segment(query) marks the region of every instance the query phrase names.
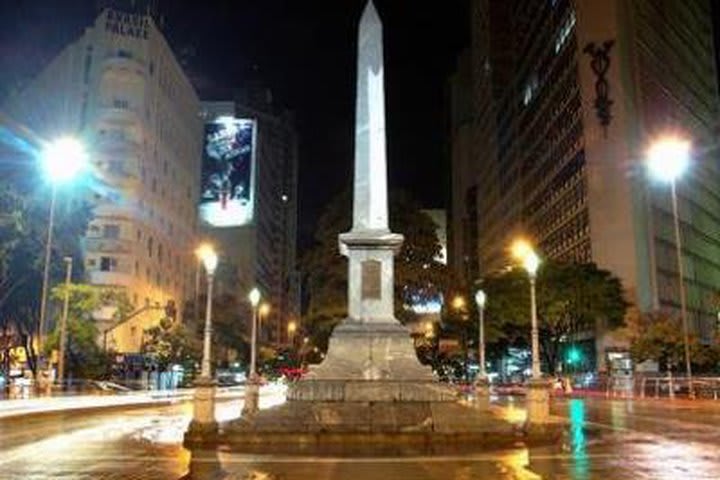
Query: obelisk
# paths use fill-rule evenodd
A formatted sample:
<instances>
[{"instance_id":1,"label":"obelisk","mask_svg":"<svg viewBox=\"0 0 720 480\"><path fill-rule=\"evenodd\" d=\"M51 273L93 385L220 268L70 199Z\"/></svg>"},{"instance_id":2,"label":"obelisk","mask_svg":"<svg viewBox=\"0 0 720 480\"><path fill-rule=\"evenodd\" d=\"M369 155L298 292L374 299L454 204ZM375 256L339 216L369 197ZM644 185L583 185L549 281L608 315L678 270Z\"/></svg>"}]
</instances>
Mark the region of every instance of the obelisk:
<instances>
[{"instance_id":1,"label":"obelisk","mask_svg":"<svg viewBox=\"0 0 720 480\"><path fill-rule=\"evenodd\" d=\"M359 29L353 224L350 231L339 235L340 250L348 259L348 316L335 329L330 338L326 357L320 365L312 366L307 375L288 386L287 402L269 409L254 411L221 427L218 439L221 443L247 452L288 450L306 452L324 444L331 450L349 445L367 447L375 444L386 454L386 444L395 448L408 441L413 453L421 445L446 445L452 442L484 442L491 434L494 442L517 442L517 434L510 424L492 419L489 415L458 401L457 392L434 377L430 367L420 365L409 332L393 315L393 260L403 241L402 235L392 233L388 227L382 39L382 29L379 17L370 0L364 10Z\"/></svg>"},{"instance_id":2,"label":"obelisk","mask_svg":"<svg viewBox=\"0 0 720 480\"><path fill-rule=\"evenodd\" d=\"M290 389L288 398L297 400L360 401L398 401L407 396L407 389L411 388L414 395L420 395L418 385L435 381L430 368L419 363L409 331L394 318L394 256L403 244L403 236L389 231L388 212L382 24L371 0L365 7L359 26L358 43L354 173L353 223L351 231L339 235L340 252L348 258L348 316L334 331L330 339L327 355L323 363L312 368L308 376ZM431 397L438 397L437 389L432 389ZM377 388L380 380L384 388Z\"/></svg>"}]
</instances>

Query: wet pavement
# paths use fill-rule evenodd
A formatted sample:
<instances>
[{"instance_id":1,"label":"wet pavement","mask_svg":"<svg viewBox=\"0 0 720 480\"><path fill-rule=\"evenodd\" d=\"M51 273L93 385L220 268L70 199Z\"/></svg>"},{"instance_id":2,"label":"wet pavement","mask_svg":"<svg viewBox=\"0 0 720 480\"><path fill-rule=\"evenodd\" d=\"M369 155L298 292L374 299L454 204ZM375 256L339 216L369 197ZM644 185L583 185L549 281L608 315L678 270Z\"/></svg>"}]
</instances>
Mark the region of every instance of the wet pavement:
<instances>
[{"instance_id":1,"label":"wet pavement","mask_svg":"<svg viewBox=\"0 0 720 480\"><path fill-rule=\"evenodd\" d=\"M0 420L0 479L180 479L192 468L193 478L212 478L268 480L315 479L529 479L587 479L602 478L606 480L637 479L719 479L720 472L720 402L658 401L637 401L592 399L555 400L552 413L569 418L571 427L560 446L491 452L396 458L301 457L281 455L242 455L225 452L189 452L181 447L182 435L191 417L190 403L81 414L68 412L13 419ZM224 401L218 405L219 420L231 419L241 411L241 401ZM522 404L504 401L510 416L522 417ZM276 401L265 397L265 403Z\"/></svg>"}]
</instances>

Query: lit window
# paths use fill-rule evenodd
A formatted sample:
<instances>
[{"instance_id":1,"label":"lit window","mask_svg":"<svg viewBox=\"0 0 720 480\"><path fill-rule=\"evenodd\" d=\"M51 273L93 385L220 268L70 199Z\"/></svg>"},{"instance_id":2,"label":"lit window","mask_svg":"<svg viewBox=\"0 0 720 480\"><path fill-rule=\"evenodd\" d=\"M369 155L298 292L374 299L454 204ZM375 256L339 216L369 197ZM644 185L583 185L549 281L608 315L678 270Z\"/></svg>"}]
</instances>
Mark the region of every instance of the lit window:
<instances>
[{"instance_id":1,"label":"lit window","mask_svg":"<svg viewBox=\"0 0 720 480\"><path fill-rule=\"evenodd\" d=\"M555 42L555 53L558 53L566 43L575 25L576 21L576 17L574 11L572 11L567 19L563 24L559 32Z\"/></svg>"},{"instance_id":2,"label":"lit window","mask_svg":"<svg viewBox=\"0 0 720 480\"><path fill-rule=\"evenodd\" d=\"M523 97L523 105L526 106L533 100L534 95L538 88L538 82L537 75L533 74L527 83L524 90Z\"/></svg>"}]
</instances>

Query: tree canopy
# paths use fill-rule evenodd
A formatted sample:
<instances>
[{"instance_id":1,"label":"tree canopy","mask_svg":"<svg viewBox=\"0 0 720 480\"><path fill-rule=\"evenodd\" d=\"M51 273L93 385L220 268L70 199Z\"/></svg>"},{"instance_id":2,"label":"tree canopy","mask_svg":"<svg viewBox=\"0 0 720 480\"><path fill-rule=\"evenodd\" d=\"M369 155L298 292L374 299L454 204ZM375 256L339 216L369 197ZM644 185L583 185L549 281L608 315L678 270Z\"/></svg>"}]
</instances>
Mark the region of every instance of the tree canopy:
<instances>
[{"instance_id":1,"label":"tree canopy","mask_svg":"<svg viewBox=\"0 0 720 480\"><path fill-rule=\"evenodd\" d=\"M598 327L613 328L622 326L627 307L620 280L609 272L598 268L594 263L566 263L547 261L540 266L536 282L537 308L542 357L550 368L556 368L560 359L561 343L573 341L577 335L587 331L595 331ZM530 333L530 291L527 273L517 268L484 278L480 287L487 293L486 328L489 341L521 342L528 345Z\"/></svg>"},{"instance_id":2,"label":"tree canopy","mask_svg":"<svg viewBox=\"0 0 720 480\"><path fill-rule=\"evenodd\" d=\"M24 154L7 170L0 180L0 330L15 332L16 344L25 347L31 370L36 371L36 353L33 347L38 328L40 301L51 192L52 188L45 182L35 160ZM58 188L55 213L50 271L50 285L62 280L64 272L63 257L69 255L78 260L81 258L81 238L85 233L91 213L89 206L82 200L84 189ZM77 261L74 266L73 277L79 280L83 275L83 262Z\"/></svg>"},{"instance_id":3,"label":"tree canopy","mask_svg":"<svg viewBox=\"0 0 720 480\"><path fill-rule=\"evenodd\" d=\"M350 192L345 192L329 204L320 218L315 233L315 245L304 255L301 265L305 276L309 301L305 323L316 338L314 344L323 346L332 328L347 315L347 259L340 254L338 244L338 235L351 229L352 205ZM413 311L403 306L435 298L443 291L446 281L446 266L437 260L441 250L434 222L425 212L421 211L419 204L402 192L389 192L390 231L403 234L405 238L403 245L395 260L395 315L402 323L414 319Z\"/></svg>"},{"instance_id":4,"label":"tree canopy","mask_svg":"<svg viewBox=\"0 0 720 480\"><path fill-rule=\"evenodd\" d=\"M657 361L660 369L664 370L670 367L685 370L684 336L681 319L666 312L652 312L633 316L630 327L631 345L630 352L635 362L640 363L647 360ZM690 331L688 338L693 369L693 373L716 371L720 362L720 345L717 339L707 345L700 344L698 337Z\"/></svg>"},{"instance_id":5,"label":"tree canopy","mask_svg":"<svg viewBox=\"0 0 720 480\"><path fill-rule=\"evenodd\" d=\"M68 373L77 378L98 378L107 374L110 363L110 357L98 345L98 339L99 333L92 315L100 306L112 305L117 307L115 314L116 319L122 318L132 308L124 290L84 284L72 284L67 287L63 283L52 289L51 298L59 302L64 301L66 288L69 288L69 292L66 344L66 363ZM47 353L59 349L60 329L60 310L56 314L55 329L48 337L44 347Z\"/></svg>"}]
</instances>

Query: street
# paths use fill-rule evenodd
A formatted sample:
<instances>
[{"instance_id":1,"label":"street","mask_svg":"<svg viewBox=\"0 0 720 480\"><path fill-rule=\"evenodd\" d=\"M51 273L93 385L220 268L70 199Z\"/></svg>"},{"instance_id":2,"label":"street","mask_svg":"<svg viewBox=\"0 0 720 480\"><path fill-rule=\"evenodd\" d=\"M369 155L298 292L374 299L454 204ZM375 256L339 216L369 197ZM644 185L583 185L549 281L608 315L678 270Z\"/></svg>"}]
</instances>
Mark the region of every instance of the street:
<instances>
[{"instance_id":1,"label":"street","mask_svg":"<svg viewBox=\"0 0 720 480\"><path fill-rule=\"evenodd\" d=\"M295 457L280 455L244 455L222 452L218 455L195 451L193 457L197 478L211 478L202 472L216 470L219 465L224 473L218 478L291 479L449 478L544 479L678 479L718 478L720 470L720 404L708 402L669 402L592 399L557 400L552 412L570 419L571 427L563 446L465 454L396 458L353 458ZM124 408L88 413L64 412L0 420L0 479L96 479L178 479L187 473L191 454L181 446L182 436L191 416L191 403L184 402L168 406ZM226 420L240 413L241 399L219 402L217 413L218 420ZM262 405L277 403L277 393L263 395ZM520 402L515 408L512 401L503 400L509 412L522 413Z\"/></svg>"}]
</instances>

